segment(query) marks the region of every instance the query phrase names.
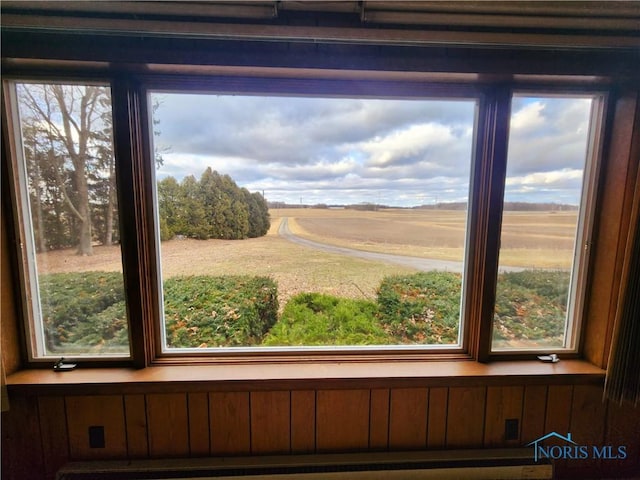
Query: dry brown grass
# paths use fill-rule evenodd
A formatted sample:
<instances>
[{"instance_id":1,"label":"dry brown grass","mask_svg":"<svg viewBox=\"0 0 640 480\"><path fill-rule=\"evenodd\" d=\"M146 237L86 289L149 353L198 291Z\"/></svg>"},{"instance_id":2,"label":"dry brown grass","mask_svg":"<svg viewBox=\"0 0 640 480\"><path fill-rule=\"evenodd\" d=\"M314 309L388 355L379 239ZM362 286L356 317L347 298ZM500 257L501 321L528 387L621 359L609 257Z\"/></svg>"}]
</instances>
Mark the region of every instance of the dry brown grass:
<instances>
[{"instance_id":1,"label":"dry brown grass","mask_svg":"<svg viewBox=\"0 0 640 480\"><path fill-rule=\"evenodd\" d=\"M279 237L277 231L281 218L287 216L291 230L295 233L317 241L364 250L439 259L462 260L464 237L464 212L417 210L385 210L377 212L362 212L350 210L289 209L272 211L272 227L266 237L237 241L213 240L172 240L161 244L162 270L165 277L184 275L238 275L247 273L270 276L278 282L282 304L295 293L314 291L354 298L373 298L382 278L393 274L410 273L410 269L318 251L294 244ZM516 213L506 212L501 263L505 265L545 268L560 268L570 266L572 253L570 247L575 226L575 213ZM121 271L120 250L118 246L106 247L98 246L91 257L76 256L74 249L60 250L37 255L39 273L98 271Z\"/></svg>"},{"instance_id":2,"label":"dry brown grass","mask_svg":"<svg viewBox=\"0 0 640 480\"><path fill-rule=\"evenodd\" d=\"M311 250L270 234L262 238L237 241L213 240L174 240L161 243L162 272L165 278L187 275L260 275L272 277L278 283L279 299L282 306L292 296L299 293L313 291L350 298L375 298L377 288L384 277L395 274L410 273L411 269ZM121 271L119 246L107 247L94 247L94 256L77 256L74 249L60 250L38 255L39 273L102 271Z\"/></svg>"}]
</instances>

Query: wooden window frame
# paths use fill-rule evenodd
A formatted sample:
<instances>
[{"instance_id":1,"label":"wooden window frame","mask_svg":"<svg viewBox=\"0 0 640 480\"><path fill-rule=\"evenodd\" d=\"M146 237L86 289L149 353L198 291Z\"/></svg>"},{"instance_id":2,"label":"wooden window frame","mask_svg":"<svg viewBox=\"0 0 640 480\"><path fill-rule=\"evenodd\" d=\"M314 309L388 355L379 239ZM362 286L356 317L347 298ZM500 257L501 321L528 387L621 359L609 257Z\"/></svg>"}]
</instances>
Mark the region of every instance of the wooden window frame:
<instances>
[{"instance_id":1,"label":"wooden window frame","mask_svg":"<svg viewBox=\"0 0 640 480\"><path fill-rule=\"evenodd\" d=\"M178 77L154 76L141 77L140 88L140 97L146 100L148 93L155 91L182 93L190 92L219 94L270 94L295 95L360 96L364 98L402 98L454 100L458 99L475 100L477 112L481 110L489 94L486 88L468 84L449 85L436 83L419 85L401 81L359 81L355 91L349 81L340 80L263 78L259 77L204 77L182 76ZM440 346L436 349L420 346L402 351L392 347L359 349L346 347L333 352L306 346L302 352L298 349L253 349L249 352L223 349L215 353L193 349L189 352L163 352L161 341L161 320L152 322L148 328L153 331L154 344L150 353L151 364L210 363L214 357L219 362L327 361L341 359L346 361L411 359L430 360L462 359L467 360L473 358L473 322L463 320L470 317L473 307L466 293L461 310L461 344L456 346ZM477 152L473 138L471 168L476 170L471 177L478 175L486 180L484 151L479 148ZM472 214L468 214L465 267L467 277L475 267L471 266L475 256L469 255L470 246L476 239L470 226ZM148 133L145 138L146 158L151 159L150 144L151 120L147 118L149 110L147 104L142 102L143 130ZM149 188L153 188L152 160L147 160L146 164L148 169L144 176ZM474 292L482 282L463 282L470 284ZM473 180L469 182L469 197L476 198L471 192ZM149 258L149 264L158 263L160 258ZM159 298L160 278L154 297ZM476 124L481 121L476 111ZM154 275L159 270L156 265L153 269ZM155 212L150 219L155 220Z\"/></svg>"},{"instance_id":2,"label":"wooden window frame","mask_svg":"<svg viewBox=\"0 0 640 480\"><path fill-rule=\"evenodd\" d=\"M589 117L589 125L580 198L572 263L570 273L570 281L565 326L565 341L570 338L570 345L559 350L565 358L576 358L581 355L582 333L586 309L588 284L591 273L590 263L595 229L596 206L598 201L598 192L604 160L605 131L609 104L610 91L600 88L544 88L517 87L512 90L512 99L515 95L548 98L556 97L565 98L573 96L580 97L592 96L592 105ZM508 349L494 349L489 345L488 359L503 360L520 356L528 352L534 355L540 355L535 349L512 350ZM555 348L550 348L548 352L553 352Z\"/></svg>"},{"instance_id":3,"label":"wooden window frame","mask_svg":"<svg viewBox=\"0 0 640 480\"><path fill-rule=\"evenodd\" d=\"M19 238L20 251L17 257L19 261L19 274L21 282L21 309L24 319L22 327L26 343L26 355L30 363L41 359L37 354L43 350L42 340L43 320L35 317L41 314L37 290L38 286L36 264L28 258L35 255L34 247L30 239L33 234L30 214L27 207L29 203L24 154L20 153L23 141L20 126L17 121L20 115L16 90L19 80L3 80L3 103L6 107L6 117L8 124L7 144L10 151L8 169L11 195L15 203L14 211L16 220L14 230ZM111 91L111 82L102 78L82 79L50 80L50 84L69 85L98 85L106 87ZM81 356L83 360L94 361L94 359L109 361L116 365L129 362L133 357L130 345L128 354L101 357ZM116 185L120 184L119 164L116 158ZM54 355L48 355L46 360L51 361ZM41 80L29 81L36 85ZM123 273L123 288L125 278ZM119 194L119 187L115 189Z\"/></svg>"},{"instance_id":4,"label":"wooden window frame","mask_svg":"<svg viewBox=\"0 0 640 480\"><path fill-rule=\"evenodd\" d=\"M167 85L183 88L210 88L212 80L208 75L141 76L132 71L106 75L73 67L65 75L54 77L58 81L107 79L112 87L112 106L114 122L114 149L119 170L118 185L122 235L123 263L127 293L132 358L128 361L105 359L83 361L83 366L134 366L139 368L156 365L227 363L337 361L373 361L474 360L482 362L506 359L532 360L536 353L518 352L507 356L491 353L491 328L498 263L498 249L502 208L511 95L521 84L517 82L482 83L468 81L448 84L435 82L428 86L434 91L444 93L453 89L478 92L479 104L471 192L467 249L467 278L480 279L465 293L463 310L468 318L479 318L464 323L463 348L456 352L429 351L395 352L370 352L354 351L329 354L325 352L281 353L258 352L247 354L160 355L158 340L160 307L156 255L157 250L150 164L150 138L146 92L150 86ZM607 91L612 90L605 82L580 80L555 82L554 78L537 75L534 81L523 79L524 85L533 90L554 88L560 92ZM48 72L32 67L5 78L5 81L38 80L55 80ZM31 367L50 367L50 359L22 362ZM582 341L576 352L559 353L561 358L579 358L582 354ZM19 222L15 194L10 192L14 222ZM609 114L602 127L606 135L611 129L612 118ZM5 140L7 158L13 158L14 145ZM252 77L247 82L278 82L272 78ZM603 189L601 184L595 206L602 203ZM293 86L300 82L295 78L286 78ZM9 119L4 102L3 120ZM10 139L9 126L2 131ZM398 82L410 88L412 82ZM23 349L25 344L25 333L22 327ZM582 339L587 329L586 324L581 333ZM584 308L588 309L585 290ZM384 85L377 79L372 85Z\"/></svg>"}]
</instances>

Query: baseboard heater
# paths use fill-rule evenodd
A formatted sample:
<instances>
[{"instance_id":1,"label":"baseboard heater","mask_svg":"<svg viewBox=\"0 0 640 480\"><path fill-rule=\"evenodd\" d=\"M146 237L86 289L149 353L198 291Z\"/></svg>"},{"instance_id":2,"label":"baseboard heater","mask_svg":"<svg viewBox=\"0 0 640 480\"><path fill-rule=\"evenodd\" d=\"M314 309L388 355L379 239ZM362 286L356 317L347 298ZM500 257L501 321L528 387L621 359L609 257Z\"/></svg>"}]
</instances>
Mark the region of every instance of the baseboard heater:
<instances>
[{"instance_id":1,"label":"baseboard heater","mask_svg":"<svg viewBox=\"0 0 640 480\"><path fill-rule=\"evenodd\" d=\"M380 480L467 479L472 480L505 479L553 479L553 464L533 461L533 449L490 449L486 450L472 450L341 454L216 458L168 459L114 461L71 462L57 473L57 480L210 480L315 480L319 479L338 480Z\"/></svg>"}]
</instances>

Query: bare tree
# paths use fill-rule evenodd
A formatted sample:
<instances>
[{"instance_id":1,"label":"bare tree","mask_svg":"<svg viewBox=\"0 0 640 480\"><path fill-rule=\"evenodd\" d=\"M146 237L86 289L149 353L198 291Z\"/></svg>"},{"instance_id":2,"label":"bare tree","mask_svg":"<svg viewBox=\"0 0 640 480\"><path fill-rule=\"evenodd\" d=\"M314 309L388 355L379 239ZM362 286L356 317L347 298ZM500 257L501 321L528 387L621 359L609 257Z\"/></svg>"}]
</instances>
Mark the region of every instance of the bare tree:
<instances>
[{"instance_id":1,"label":"bare tree","mask_svg":"<svg viewBox=\"0 0 640 480\"><path fill-rule=\"evenodd\" d=\"M111 143L111 123L110 119L111 103L108 87L91 85L33 84L22 84L19 93L19 101L22 108L29 112L30 119L48 136L48 160L54 162L59 187L68 211L75 217L77 253L81 255L92 255L93 225L91 216L90 191L98 178L108 177L108 198L100 200L108 205L106 216L112 220L113 201L112 184L113 170L113 149ZM112 235L112 227L107 226L106 231L111 231L103 240ZM34 160L38 153L34 151Z\"/></svg>"}]
</instances>

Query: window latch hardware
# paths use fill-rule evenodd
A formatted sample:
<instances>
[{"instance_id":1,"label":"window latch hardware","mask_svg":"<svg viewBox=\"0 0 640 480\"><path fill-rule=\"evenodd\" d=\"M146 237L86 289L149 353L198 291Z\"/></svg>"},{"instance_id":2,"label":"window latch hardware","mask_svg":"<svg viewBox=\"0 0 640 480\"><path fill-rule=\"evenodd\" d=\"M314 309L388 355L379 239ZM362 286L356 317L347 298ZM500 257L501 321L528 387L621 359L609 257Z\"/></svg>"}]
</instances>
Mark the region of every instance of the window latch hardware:
<instances>
[{"instance_id":1,"label":"window latch hardware","mask_svg":"<svg viewBox=\"0 0 640 480\"><path fill-rule=\"evenodd\" d=\"M62 357L54 364L53 369L55 371L69 371L74 369L77 365L78 364L72 363L65 363L64 361L64 357Z\"/></svg>"},{"instance_id":2,"label":"window latch hardware","mask_svg":"<svg viewBox=\"0 0 640 480\"><path fill-rule=\"evenodd\" d=\"M541 355L537 357L540 361L547 363L555 363L559 362L559 358L557 354L553 353L555 354L545 355Z\"/></svg>"}]
</instances>

